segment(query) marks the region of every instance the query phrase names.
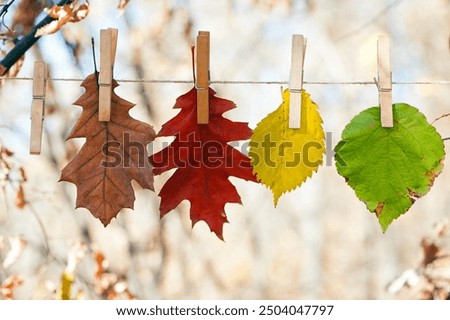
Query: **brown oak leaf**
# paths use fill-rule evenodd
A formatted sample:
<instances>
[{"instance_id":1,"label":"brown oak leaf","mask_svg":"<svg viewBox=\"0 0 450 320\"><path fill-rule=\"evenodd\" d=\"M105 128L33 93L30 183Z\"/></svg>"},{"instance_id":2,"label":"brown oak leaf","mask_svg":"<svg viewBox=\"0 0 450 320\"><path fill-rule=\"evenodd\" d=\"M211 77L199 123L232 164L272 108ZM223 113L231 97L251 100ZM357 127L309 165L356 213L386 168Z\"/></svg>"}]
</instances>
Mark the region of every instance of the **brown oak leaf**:
<instances>
[{"instance_id":1,"label":"brown oak leaf","mask_svg":"<svg viewBox=\"0 0 450 320\"><path fill-rule=\"evenodd\" d=\"M135 180L143 188L153 190L153 180L152 167L148 161L147 144L154 140L155 133L152 127L131 117L128 112L135 105L117 96L112 90L111 117L110 122L100 122L98 112L99 92L96 74L91 74L83 81L82 86L87 90L74 104L81 106L83 110L82 114L69 135L68 139L85 137L86 142L78 153L67 165L62 171L61 180L73 183L77 186L77 196L76 207L85 207L106 226L118 213L122 208L133 208L135 198L131 180ZM119 85L113 80L113 89Z\"/></svg>"}]
</instances>

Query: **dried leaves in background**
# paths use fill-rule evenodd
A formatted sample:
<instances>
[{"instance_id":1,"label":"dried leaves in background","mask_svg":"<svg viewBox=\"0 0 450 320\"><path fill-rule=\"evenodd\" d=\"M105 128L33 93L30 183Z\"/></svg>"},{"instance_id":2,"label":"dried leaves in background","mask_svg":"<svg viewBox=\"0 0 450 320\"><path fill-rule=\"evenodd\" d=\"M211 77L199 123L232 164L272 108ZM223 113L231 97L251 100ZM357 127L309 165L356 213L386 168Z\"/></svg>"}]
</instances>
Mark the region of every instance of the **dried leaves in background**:
<instances>
[{"instance_id":1,"label":"dried leaves in background","mask_svg":"<svg viewBox=\"0 0 450 320\"><path fill-rule=\"evenodd\" d=\"M21 209L25 206L27 202L25 198L24 191L24 184L27 180L27 176L23 167L17 164L13 157L14 153L5 147L0 147L0 185L2 189L6 205L7 194L9 190L10 190L16 194L16 201L15 203L17 207Z\"/></svg>"},{"instance_id":2,"label":"dried leaves in background","mask_svg":"<svg viewBox=\"0 0 450 320\"><path fill-rule=\"evenodd\" d=\"M393 281L388 287L388 291L397 295L401 298L408 299L421 299L450 300L450 225L449 221L443 221L436 226L432 235L423 239L421 245L423 256L421 263L417 268L409 269L403 272L403 274Z\"/></svg>"},{"instance_id":3,"label":"dried leaves in background","mask_svg":"<svg viewBox=\"0 0 450 320\"><path fill-rule=\"evenodd\" d=\"M133 179L143 188L153 190L153 179L152 168L148 161L147 145L155 139L155 132L151 126L135 119L129 115L129 111L135 105L116 95L113 89L111 105L111 118L109 122L100 122L98 113L99 93L96 74L91 74L83 81L82 86L87 90L75 103L83 108L83 112L69 135L68 139L79 138L86 138L86 141L79 153L72 159L62 171L61 180L73 183L77 186L77 202L76 207L85 207L106 226L118 213L122 208L133 208L135 197L131 183ZM117 82L113 81L113 88L118 86Z\"/></svg>"},{"instance_id":4,"label":"dried leaves in background","mask_svg":"<svg viewBox=\"0 0 450 320\"><path fill-rule=\"evenodd\" d=\"M122 12L124 11L126 6L129 2L131 0L120 0L118 5L118 9Z\"/></svg>"},{"instance_id":5,"label":"dried leaves in background","mask_svg":"<svg viewBox=\"0 0 450 320\"><path fill-rule=\"evenodd\" d=\"M1 284L0 285L0 298L7 300L11 300L14 299L14 289L19 286L23 284L24 281L22 277L15 275L11 275Z\"/></svg>"},{"instance_id":6,"label":"dried leaves in background","mask_svg":"<svg viewBox=\"0 0 450 320\"><path fill-rule=\"evenodd\" d=\"M52 34L60 30L62 26L70 22L75 23L80 21L87 17L89 10L89 2L79 5L75 9L76 0L70 4L68 4L61 6L54 6L46 11L48 15L55 19L51 22L43 27L37 30L35 37Z\"/></svg>"},{"instance_id":7,"label":"dried leaves in background","mask_svg":"<svg viewBox=\"0 0 450 320\"><path fill-rule=\"evenodd\" d=\"M23 251L27 244L27 241L23 239L18 236L14 236L9 238L10 248L3 261L2 265L4 269L7 269L18 260Z\"/></svg>"},{"instance_id":8,"label":"dried leaves in background","mask_svg":"<svg viewBox=\"0 0 450 320\"><path fill-rule=\"evenodd\" d=\"M5 242L3 236L0 236L0 259L3 259L1 266L2 274L0 286L0 300L5 299L14 299L14 289L19 286L23 284L24 280L22 277L16 274L12 271L10 267L19 259L23 251L27 244L27 242L18 236L9 237L9 249ZM7 278L5 274L7 270L9 274Z\"/></svg>"},{"instance_id":9,"label":"dried leaves in background","mask_svg":"<svg viewBox=\"0 0 450 320\"><path fill-rule=\"evenodd\" d=\"M3 76L3 77L8 78L15 78L21 69L23 65L25 57L25 55L22 55L17 61ZM6 56L7 52L8 51L2 50L0 50L0 61L4 57ZM6 46L11 48L15 46L14 45L12 41L5 41L7 42ZM4 85L6 80L2 78L1 80L0 78L0 88Z\"/></svg>"},{"instance_id":10,"label":"dried leaves in background","mask_svg":"<svg viewBox=\"0 0 450 320\"><path fill-rule=\"evenodd\" d=\"M23 65L25 58L25 54L18 59L18 61L2 76L5 77L1 79L0 80L0 87L2 87L5 83L6 80L4 78L11 78L15 78L21 69ZM1 52L0 55L3 55Z\"/></svg>"},{"instance_id":11,"label":"dried leaves in background","mask_svg":"<svg viewBox=\"0 0 450 320\"><path fill-rule=\"evenodd\" d=\"M125 279L125 277L122 277L110 271L109 270L109 264L104 255L101 251L96 250L93 253L95 264L94 283L96 292L104 299L111 300L119 300L125 299L130 300L135 299L135 296L129 291L128 284Z\"/></svg>"}]
</instances>

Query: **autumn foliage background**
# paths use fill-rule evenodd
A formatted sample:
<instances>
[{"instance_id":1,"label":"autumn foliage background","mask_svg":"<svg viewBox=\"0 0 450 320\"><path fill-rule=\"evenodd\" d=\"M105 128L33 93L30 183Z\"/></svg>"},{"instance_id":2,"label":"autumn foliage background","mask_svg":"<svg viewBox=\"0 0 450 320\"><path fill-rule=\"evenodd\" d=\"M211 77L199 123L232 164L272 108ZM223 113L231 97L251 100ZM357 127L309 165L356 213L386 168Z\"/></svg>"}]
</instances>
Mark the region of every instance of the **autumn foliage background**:
<instances>
[{"instance_id":1,"label":"autumn foliage background","mask_svg":"<svg viewBox=\"0 0 450 320\"><path fill-rule=\"evenodd\" d=\"M383 235L375 218L355 196L330 161L299 189L282 197L274 210L270 191L259 185L231 178L242 198L243 206L232 204L226 206L229 223L224 226L224 242L219 240L202 221L191 230L189 205L186 201L160 221L158 209L160 200L154 192L133 185L136 191L135 210L123 210L106 229L84 209L74 210L76 191L72 184L59 181L61 170L73 157L83 143L82 139L66 140L82 109L71 104L84 92L79 82L52 81L48 92L42 156L28 156L31 81L5 80L0 90L0 153L2 197L0 203L0 297L22 299L88 298L191 299L214 298L241 299L299 299L448 298L450 290L450 263L444 253L450 253L450 228L446 222L450 213L450 171L446 167L427 196L417 201L408 213L399 219ZM386 33L391 37L393 81L422 81L449 80L450 68L449 34L450 30L450 0L345 1L319 0L292 1L286 0L152 1L130 0L122 11L117 8L119 1L91 0L89 15L84 20L64 26L59 32L44 37L28 51L18 76L30 77L34 60L46 60L52 78L83 78L93 72L90 36L98 40L100 28L115 27L120 30L114 77L120 81L116 94L138 105L129 112L135 118L154 125L156 131L179 111L172 108L176 98L190 89L193 84L121 82L120 79L159 79L192 80L190 47L198 30L209 30L211 34L211 80L289 81L291 33L301 33L308 37L304 81L370 81L376 74L376 41L378 33ZM319 107L326 132L332 132L333 146L339 141L342 130L355 114L378 103L376 85L305 84L306 88ZM239 106L224 115L236 121L248 122L251 128L281 103L280 85L230 84L212 84L218 96L232 100ZM394 102L406 102L419 108L430 121L450 111L448 83L427 85L393 85ZM18 0L5 17L5 25L25 34L33 24L32 18L42 10L25 6L31 1L43 6L47 1ZM434 123L442 136L450 137L450 117ZM171 173L155 177L155 191L159 191ZM160 151L162 142L172 140L158 138L149 153ZM421 271L416 278L402 273L411 267ZM71 283L69 295L63 296L63 288ZM405 289L402 284L409 281L411 289ZM8 51L11 47L5 42L3 50ZM8 37L6 26L0 30Z\"/></svg>"}]
</instances>

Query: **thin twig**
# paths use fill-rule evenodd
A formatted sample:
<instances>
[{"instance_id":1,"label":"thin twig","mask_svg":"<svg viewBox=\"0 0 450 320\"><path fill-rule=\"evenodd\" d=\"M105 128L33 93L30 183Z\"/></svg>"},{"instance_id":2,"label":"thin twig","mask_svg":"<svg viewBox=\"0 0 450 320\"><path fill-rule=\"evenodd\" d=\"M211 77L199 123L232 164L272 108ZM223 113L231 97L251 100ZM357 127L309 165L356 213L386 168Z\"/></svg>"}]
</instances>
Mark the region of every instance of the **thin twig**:
<instances>
[{"instance_id":1,"label":"thin twig","mask_svg":"<svg viewBox=\"0 0 450 320\"><path fill-rule=\"evenodd\" d=\"M50 248L49 242L49 238L44 225L37 211L31 204L32 203L27 203L28 206L31 212L38 224L42 234L44 241L45 250L45 254L47 261L54 261L63 266L65 266L66 262L60 259L53 254ZM79 272L80 271L75 270L75 276L88 287L91 292L95 292L91 282Z\"/></svg>"},{"instance_id":2,"label":"thin twig","mask_svg":"<svg viewBox=\"0 0 450 320\"><path fill-rule=\"evenodd\" d=\"M433 124L437 121L448 116L450 116L450 113L445 113L447 114L444 114L434 120L432 123Z\"/></svg>"},{"instance_id":3,"label":"thin twig","mask_svg":"<svg viewBox=\"0 0 450 320\"><path fill-rule=\"evenodd\" d=\"M45 227L36 210L31 203L28 202L27 204L30 211L34 217L38 224L42 234L44 240L45 250L45 254L48 256L52 256L50 257L55 258L51 252L51 250L49 245L49 241L47 233L45 229Z\"/></svg>"}]
</instances>

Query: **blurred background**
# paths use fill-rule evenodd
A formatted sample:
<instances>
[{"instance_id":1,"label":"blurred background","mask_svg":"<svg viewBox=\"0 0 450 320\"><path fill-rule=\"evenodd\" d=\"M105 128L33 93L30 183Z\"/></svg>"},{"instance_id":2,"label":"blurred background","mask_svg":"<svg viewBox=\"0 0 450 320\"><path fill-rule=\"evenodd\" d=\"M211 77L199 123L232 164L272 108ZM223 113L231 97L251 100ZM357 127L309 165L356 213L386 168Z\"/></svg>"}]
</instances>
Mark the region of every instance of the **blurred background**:
<instances>
[{"instance_id":1,"label":"blurred background","mask_svg":"<svg viewBox=\"0 0 450 320\"><path fill-rule=\"evenodd\" d=\"M57 299L65 296L74 299L136 298L141 299L345 299L450 298L450 234L446 220L450 213L450 171L446 167L428 194L418 201L383 234L374 214L370 213L336 172L333 160L328 159L315 175L300 188L283 196L275 210L270 191L261 185L231 178L241 196L243 205L227 204L226 209L230 223L224 226L224 241L219 240L202 221L191 230L189 203L185 201L160 221L158 192L171 173L155 177L155 193L136 187L135 210L124 210L106 228L85 209L75 209L76 187L70 183L58 182L61 170L82 146L84 139L65 140L81 112L81 108L72 104L83 92L79 81L51 81L47 101L42 155L28 155L32 81L8 78L0 89L1 198L0 204L0 297L20 299ZM292 33L300 33L308 38L304 72L305 88L319 106L330 145L335 146L345 125L359 112L379 103L376 85L312 84L307 82L335 82L372 81L376 74L376 48L378 35L385 34L391 38L393 80L432 83L393 85L393 102L406 102L420 109L430 121L450 112L449 94L450 66L450 0L384 0L378 1L334 0L170 0L142 0L118 1L90 0L90 12L84 20L63 26L60 32L44 36L27 53L17 77L32 77L34 60L45 60L49 65L51 77L81 79L94 72L90 37L95 39L98 59L99 29L110 27L119 28L119 38L114 74L120 85L116 90L119 96L137 105L131 111L132 116L153 125L156 131L179 111L172 109L176 98L190 89L193 84L123 82L119 79L192 80L191 48L198 30L211 31L211 81L289 81ZM219 96L232 100L239 106L225 115L231 119L248 122L251 128L281 103L280 84L212 84ZM7 33L6 25L21 36L46 15L41 9L52 5L52 1L17 0L5 16L1 32ZM443 138L450 137L449 116L434 123ZM1 45L4 52L11 49L7 40ZM160 150L156 140L152 150Z\"/></svg>"}]
</instances>

